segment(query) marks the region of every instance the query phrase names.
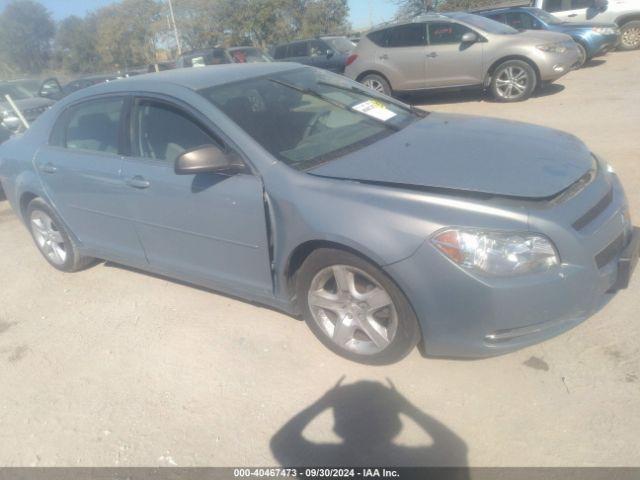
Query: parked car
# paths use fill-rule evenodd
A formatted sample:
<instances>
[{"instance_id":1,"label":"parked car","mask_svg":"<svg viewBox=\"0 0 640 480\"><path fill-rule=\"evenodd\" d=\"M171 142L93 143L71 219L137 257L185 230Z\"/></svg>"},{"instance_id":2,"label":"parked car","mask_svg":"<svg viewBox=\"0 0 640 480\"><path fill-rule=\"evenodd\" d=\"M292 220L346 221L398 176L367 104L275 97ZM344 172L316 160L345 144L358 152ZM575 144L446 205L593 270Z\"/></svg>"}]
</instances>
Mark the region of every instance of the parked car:
<instances>
[{"instance_id":1,"label":"parked car","mask_svg":"<svg viewBox=\"0 0 640 480\"><path fill-rule=\"evenodd\" d=\"M255 47L235 47L225 48L218 47L201 50L191 51L180 56L176 62L176 68L181 68L200 67L233 63L260 63L274 61L271 57Z\"/></svg>"},{"instance_id":2,"label":"parked car","mask_svg":"<svg viewBox=\"0 0 640 480\"><path fill-rule=\"evenodd\" d=\"M1 124L5 126L9 130L14 132L22 128L21 122L18 116L6 99L5 95L9 95L28 122L34 121L39 115L45 111L54 103L56 99L61 97L61 90L58 81L54 78L50 78L43 81L30 79L0 82L0 106Z\"/></svg>"},{"instance_id":3,"label":"parked car","mask_svg":"<svg viewBox=\"0 0 640 480\"><path fill-rule=\"evenodd\" d=\"M581 55L580 66L595 56L604 54L616 48L620 42L620 31L616 24L610 23L590 23L566 22L540 9L532 7L512 7L505 8L476 11L474 13L508 25L518 30L545 30L563 33L570 35L577 45Z\"/></svg>"},{"instance_id":4,"label":"parked car","mask_svg":"<svg viewBox=\"0 0 640 480\"><path fill-rule=\"evenodd\" d=\"M621 35L620 49L631 50L640 48L640 0L532 0L532 5L553 14L563 20L570 22L586 22L593 23L598 22L615 23L620 27Z\"/></svg>"},{"instance_id":5,"label":"parked car","mask_svg":"<svg viewBox=\"0 0 640 480\"><path fill-rule=\"evenodd\" d=\"M498 119L422 112L330 72L295 64L268 63L150 74L92 87L56 103L25 134L0 146L0 178L13 209L23 219L45 259L56 269L69 272L88 267L96 257L163 274L303 316L314 334L335 353L362 363L381 364L399 360L419 344L425 354L470 357L498 355L558 334L585 320L628 284L640 250L640 230L632 228L623 187L613 170L574 136L546 128Z\"/></svg>"},{"instance_id":6,"label":"parked car","mask_svg":"<svg viewBox=\"0 0 640 480\"><path fill-rule=\"evenodd\" d=\"M117 74L103 74L101 75L94 75L78 78L69 82L62 89L64 97L65 96L85 88L102 83L114 81L123 78Z\"/></svg>"},{"instance_id":7,"label":"parked car","mask_svg":"<svg viewBox=\"0 0 640 480\"><path fill-rule=\"evenodd\" d=\"M543 31L521 31L484 17L467 13L425 14L410 21L376 29L364 36L353 55L347 61L346 75L387 96L399 92L468 87L488 88L496 100L506 102L522 101L530 97L541 84L553 82L569 72L579 63L579 51L574 41L565 34Z\"/></svg>"},{"instance_id":8,"label":"parked car","mask_svg":"<svg viewBox=\"0 0 640 480\"><path fill-rule=\"evenodd\" d=\"M349 38L338 36L325 36L320 38L301 40L276 46L273 50L272 56L277 61L284 61L295 62L320 68L331 71L335 73L343 73L349 56L357 46Z\"/></svg>"}]
</instances>

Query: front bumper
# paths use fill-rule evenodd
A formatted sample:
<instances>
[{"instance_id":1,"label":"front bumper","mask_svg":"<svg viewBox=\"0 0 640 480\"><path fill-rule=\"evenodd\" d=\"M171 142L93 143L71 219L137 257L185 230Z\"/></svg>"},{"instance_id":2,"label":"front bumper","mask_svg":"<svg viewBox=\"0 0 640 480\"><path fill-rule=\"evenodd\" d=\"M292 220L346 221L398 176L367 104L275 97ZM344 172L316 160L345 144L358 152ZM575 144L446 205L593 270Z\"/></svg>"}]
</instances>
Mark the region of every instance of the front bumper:
<instances>
[{"instance_id":1,"label":"front bumper","mask_svg":"<svg viewBox=\"0 0 640 480\"><path fill-rule=\"evenodd\" d=\"M540 75L540 79L544 82L550 82L558 79L571 71L579 65L580 55L576 45L571 46L568 42L566 51L562 53L556 53L536 51L536 61Z\"/></svg>"},{"instance_id":2,"label":"front bumper","mask_svg":"<svg viewBox=\"0 0 640 480\"><path fill-rule=\"evenodd\" d=\"M615 197L594 223L582 232L573 231L571 227L559 226L556 218L549 219L560 231L554 231L552 226L542 230L532 214L532 229L549 234L559 248L562 261L560 266L546 273L508 278L501 278L481 276L457 266L442 255L428 241L410 258L386 267L387 272L398 282L413 306L421 325L423 336L423 353L429 356L464 357L478 358L506 353L555 336L581 323L606 305L616 291L626 287L637 264L640 247L640 230L636 228L630 233L628 224L621 220L627 207L623 191L616 179L613 187L609 184L594 187L588 197L599 197L601 188L612 187ZM614 238L624 238L621 247L599 265L596 260ZM558 207L558 216L562 214L563 207Z\"/></svg>"},{"instance_id":3,"label":"front bumper","mask_svg":"<svg viewBox=\"0 0 640 480\"><path fill-rule=\"evenodd\" d=\"M616 49L620 42L621 38L620 34L613 34L609 35L595 35L586 40L588 49L587 52L589 58L606 54L607 53Z\"/></svg>"}]
</instances>

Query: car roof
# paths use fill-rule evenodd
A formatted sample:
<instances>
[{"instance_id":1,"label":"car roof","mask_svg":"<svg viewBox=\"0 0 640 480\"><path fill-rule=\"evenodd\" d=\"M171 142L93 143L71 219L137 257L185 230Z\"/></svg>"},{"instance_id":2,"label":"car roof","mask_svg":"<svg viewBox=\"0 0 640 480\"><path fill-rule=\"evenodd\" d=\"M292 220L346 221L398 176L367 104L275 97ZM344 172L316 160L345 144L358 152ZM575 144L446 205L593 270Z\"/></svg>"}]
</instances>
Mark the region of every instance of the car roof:
<instances>
[{"instance_id":1,"label":"car roof","mask_svg":"<svg viewBox=\"0 0 640 480\"><path fill-rule=\"evenodd\" d=\"M197 90L233 82L300 68L300 64L272 62L268 63L231 64L219 65L196 68L189 68L169 70L153 73L144 74L94 86L86 90L96 94L115 92L120 92L145 88L145 83L157 86L161 84L181 86L193 90Z\"/></svg>"}]
</instances>

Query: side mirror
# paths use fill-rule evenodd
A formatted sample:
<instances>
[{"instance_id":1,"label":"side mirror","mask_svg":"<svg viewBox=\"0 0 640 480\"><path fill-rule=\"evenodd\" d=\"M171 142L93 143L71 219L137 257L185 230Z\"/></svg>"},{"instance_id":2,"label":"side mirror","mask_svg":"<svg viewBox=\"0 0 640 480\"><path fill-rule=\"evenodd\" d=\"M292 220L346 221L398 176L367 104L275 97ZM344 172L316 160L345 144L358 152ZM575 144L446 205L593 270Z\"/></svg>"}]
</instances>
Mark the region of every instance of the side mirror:
<instances>
[{"instance_id":1,"label":"side mirror","mask_svg":"<svg viewBox=\"0 0 640 480\"><path fill-rule=\"evenodd\" d=\"M225 152L215 145L204 145L183 153L176 159L175 168L175 173L179 175L190 175L202 173L236 173L244 170L244 164L236 154Z\"/></svg>"},{"instance_id":2,"label":"side mirror","mask_svg":"<svg viewBox=\"0 0 640 480\"><path fill-rule=\"evenodd\" d=\"M474 43L478 41L478 35L473 32L467 32L461 37L461 42L465 44L469 44Z\"/></svg>"},{"instance_id":3,"label":"side mirror","mask_svg":"<svg viewBox=\"0 0 640 480\"><path fill-rule=\"evenodd\" d=\"M47 98L54 100L60 99L63 95L61 86L56 78L49 78L44 81L41 85L38 94L40 97Z\"/></svg>"},{"instance_id":4,"label":"side mirror","mask_svg":"<svg viewBox=\"0 0 640 480\"><path fill-rule=\"evenodd\" d=\"M327 58L329 59L333 57L334 55L334 54L333 50L328 49L326 55Z\"/></svg>"}]
</instances>

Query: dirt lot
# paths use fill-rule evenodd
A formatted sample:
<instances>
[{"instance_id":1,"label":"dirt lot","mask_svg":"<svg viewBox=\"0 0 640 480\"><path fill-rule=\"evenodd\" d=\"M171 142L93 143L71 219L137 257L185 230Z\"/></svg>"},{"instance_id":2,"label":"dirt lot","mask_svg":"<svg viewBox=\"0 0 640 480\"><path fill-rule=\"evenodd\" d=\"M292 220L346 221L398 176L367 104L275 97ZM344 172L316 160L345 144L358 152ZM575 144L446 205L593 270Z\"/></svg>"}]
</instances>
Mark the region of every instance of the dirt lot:
<instances>
[{"instance_id":1,"label":"dirt lot","mask_svg":"<svg viewBox=\"0 0 640 480\"><path fill-rule=\"evenodd\" d=\"M398 365L374 369L345 362L322 347L302 323L277 312L109 264L74 275L59 274L45 263L4 201L0 204L0 465L102 465L223 465L227 466L335 462L347 455L354 463L422 463L485 466L638 466L640 459L640 275L599 314L563 336L512 354L482 361L425 360L415 353ZM503 105L481 100L480 95L425 96L413 99L433 110L479 114L521 120L558 128L577 134L617 169L629 195L637 224L640 220L640 52L612 54L585 69L570 74L538 97L522 104ZM343 386L327 394L344 374Z\"/></svg>"}]
</instances>

